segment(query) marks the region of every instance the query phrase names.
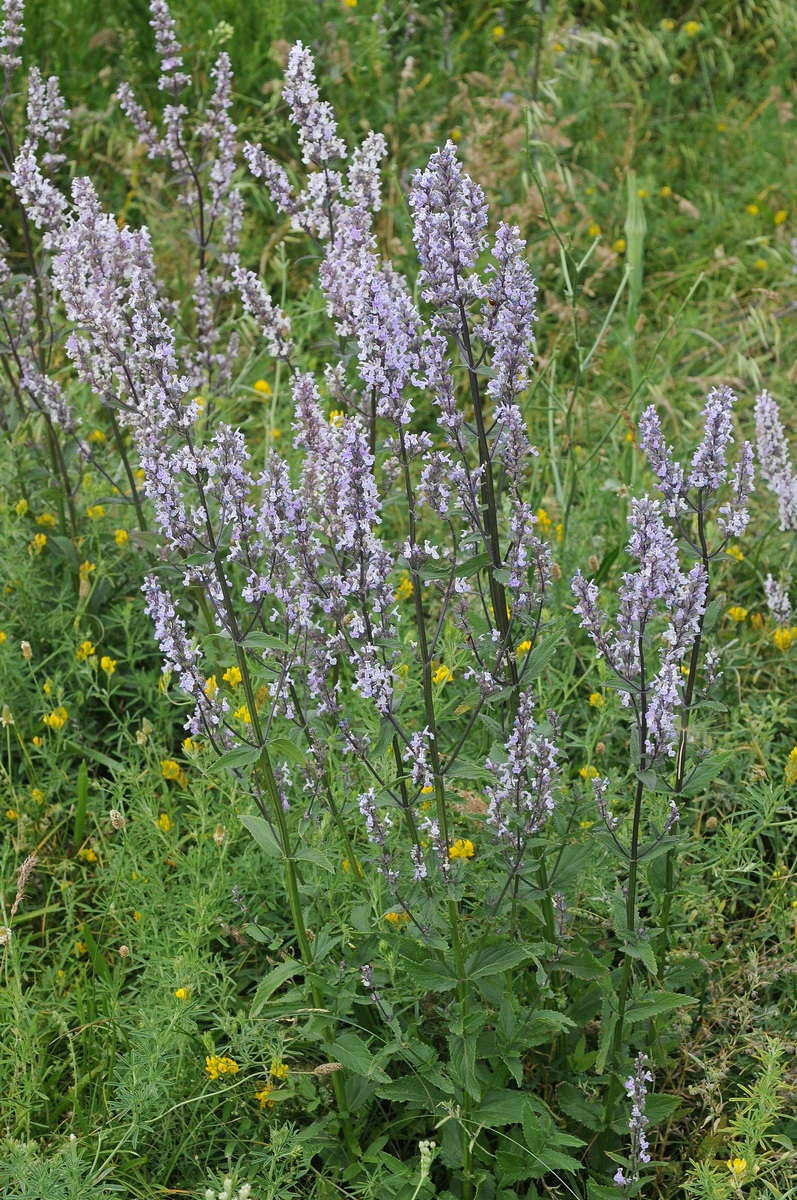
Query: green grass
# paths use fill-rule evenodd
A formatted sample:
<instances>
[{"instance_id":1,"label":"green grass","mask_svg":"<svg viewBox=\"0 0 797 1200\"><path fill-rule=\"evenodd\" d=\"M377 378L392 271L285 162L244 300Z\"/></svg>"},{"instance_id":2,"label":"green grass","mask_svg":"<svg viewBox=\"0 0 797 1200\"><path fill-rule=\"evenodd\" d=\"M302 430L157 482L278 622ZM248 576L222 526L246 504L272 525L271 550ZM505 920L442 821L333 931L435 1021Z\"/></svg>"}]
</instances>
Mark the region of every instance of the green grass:
<instances>
[{"instance_id":1,"label":"green grass","mask_svg":"<svg viewBox=\"0 0 797 1200\"><path fill-rule=\"evenodd\" d=\"M390 905L362 836L355 847L366 871L360 879L327 815L294 813L307 849L302 898L330 1003L345 1032L336 1042L363 1157L345 1167L334 1121L326 1036L302 971L279 971L297 949L278 860L263 853L239 822L254 806L242 783L184 744L185 703L164 677L139 594L147 549L115 537L131 520L96 471L79 487L77 542L37 518L59 506L40 453L44 428L30 419L13 424L0 449L0 631L0 700L14 720L3 722L0 881L11 942L3 951L0 999L0 1188L5 1199L200 1196L230 1175L258 1200L347 1196L424 1200L448 1187L458 1155L454 1108L434 1115L370 1092L354 1032L387 1067L390 1038L359 988L359 964L375 962L387 997L403 992L411 1037L456 1060L455 1038L435 1000L409 989L405 933L384 917ZM391 148L378 241L400 270L415 272L406 195L409 176L448 135L489 197L493 218L518 222L540 287L537 364L525 411L539 455L532 502L547 513L561 574L550 609L570 606L569 577L595 555L609 584L625 566L627 499L651 486L633 431L642 408L655 401L679 450L690 452L705 391L722 382L739 391L738 437L752 437L752 398L762 385L777 395L794 435L795 287L790 237L797 234L792 85L797 21L791 4L548 4L542 21L532 5L320 3L242 5L226 0L172 5L201 81L222 41L234 58L238 126L298 170L296 147L276 90L288 43L300 37L316 48L320 82L350 139L384 128ZM694 741L712 756L725 755L722 772L684 807L668 992L687 991L695 1005L647 1030L656 1048L653 1155L646 1195L701 1200L794 1196L793 1032L797 1002L797 821L785 767L793 744L797 644L782 650L765 615L763 578L790 570L795 544L777 529L771 496L761 486L740 561L728 558L715 585L725 604L714 637L724 651L720 709L698 713ZM157 70L145 6L39 0L29 8L26 59L58 74L75 115L68 171L91 174L107 207L151 228L168 293L179 299L193 254L167 181L140 153L110 94L125 77L154 105ZM569 845L559 874L585 946L609 953L618 866L595 837L579 769L591 763L627 774L627 729L617 697L572 620L561 651L545 673L544 699L562 715L569 791L553 832ZM592 1149L602 1080L596 1069L603 996L586 980L569 999L578 1034L532 1041L505 1072L557 1113L544 1144L571 1133ZM305 367L321 371L332 344L312 254L248 181L244 255L286 299ZM258 457L275 427L289 441L290 395L268 359L251 355L239 385L220 401L223 418L242 424ZM455 832L479 847L464 889L473 930L491 899L494 875L474 785L462 780ZM603 1200L617 1191L563 1172L535 1187L508 1150L497 1200L545 1195ZM512 1002L485 984L483 1037L513 1042L512 1021L527 984L516 972ZM100 461L122 489L124 474L104 417L78 396L88 426L105 434ZM22 247L6 182L1 182L0 219L14 254ZM420 1181L417 1141L434 1137L440 1156L430 1181ZM40 861L13 921L17 868L34 851ZM353 805L345 764L332 762L332 787L342 806ZM204 1066L208 1056L232 1056L239 1071L211 1079ZM476 1200L496 1200L496 1167L482 1167ZM654 858L644 872L647 895L661 893L663 860ZM270 412L250 386L263 375L275 389ZM740 1183L725 1164L738 1156L750 1168ZM285 1082L268 1073L281 1062L291 1067ZM41 721L64 707L62 729ZM44 529L48 545L38 554L30 542ZM726 613L731 605L749 610L741 623Z\"/></svg>"}]
</instances>

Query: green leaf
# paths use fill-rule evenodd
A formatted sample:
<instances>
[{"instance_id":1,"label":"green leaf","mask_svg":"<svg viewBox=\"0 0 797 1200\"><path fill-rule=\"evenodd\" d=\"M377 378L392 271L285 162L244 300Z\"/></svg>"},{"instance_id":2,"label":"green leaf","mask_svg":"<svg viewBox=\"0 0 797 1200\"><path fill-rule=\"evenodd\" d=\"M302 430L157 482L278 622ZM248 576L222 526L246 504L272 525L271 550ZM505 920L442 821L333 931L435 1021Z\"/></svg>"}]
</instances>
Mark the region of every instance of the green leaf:
<instances>
[{"instance_id":1,"label":"green leaf","mask_svg":"<svg viewBox=\"0 0 797 1200\"><path fill-rule=\"evenodd\" d=\"M304 861L312 863L326 871L333 874L335 873L335 868L329 858L320 851L312 847L304 847L294 851L294 858Z\"/></svg>"},{"instance_id":2,"label":"green leaf","mask_svg":"<svg viewBox=\"0 0 797 1200\"><path fill-rule=\"evenodd\" d=\"M466 560L457 566L454 572L455 577L471 577L490 565L490 557L487 552L483 552Z\"/></svg>"},{"instance_id":3,"label":"green leaf","mask_svg":"<svg viewBox=\"0 0 797 1200\"><path fill-rule=\"evenodd\" d=\"M245 649L265 650L270 649L282 652L290 652L291 648L288 643L277 637L259 631L255 631L247 636L243 643Z\"/></svg>"},{"instance_id":4,"label":"green leaf","mask_svg":"<svg viewBox=\"0 0 797 1200\"><path fill-rule=\"evenodd\" d=\"M259 985L255 994L249 1014L250 1018L256 1018L262 1010L274 992L284 983L295 975L304 971L304 964L296 960L288 960L277 965Z\"/></svg>"},{"instance_id":5,"label":"green leaf","mask_svg":"<svg viewBox=\"0 0 797 1200\"><path fill-rule=\"evenodd\" d=\"M631 1023L649 1019L681 1008L694 1005L698 1002L696 998L677 993L661 992L635 1003L625 1016L626 1022Z\"/></svg>"},{"instance_id":6,"label":"green leaf","mask_svg":"<svg viewBox=\"0 0 797 1200\"><path fill-rule=\"evenodd\" d=\"M356 1034L350 1031L342 1034L330 1047L330 1053L348 1069L357 1075L372 1079L383 1084L390 1083L390 1077L379 1066L363 1040Z\"/></svg>"},{"instance_id":7,"label":"green leaf","mask_svg":"<svg viewBox=\"0 0 797 1200\"><path fill-rule=\"evenodd\" d=\"M528 654L522 667L523 681L524 686L529 682L540 675L552 660L560 644L560 635L552 634L543 642L538 644Z\"/></svg>"},{"instance_id":8,"label":"green leaf","mask_svg":"<svg viewBox=\"0 0 797 1200\"><path fill-rule=\"evenodd\" d=\"M253 764L258 761L262 752L261 748L241 745L225 752L216 760L210 769L217 771L225 768L240 769Z\"/></svg>"},{"instance_id":9,"label":"green leaf","mask_svg":"<svg viewBox=\"0 0 797 1200\"><path fill-rule=\"evenodd\" d=\"M509 1089L491 1089L485 1096L482 1102L472 1115L473 1120L477 1126L483 1126L487 1128L496 1128L510 1124L516 1124L520 1122L524 1096L522 1092Z\"/></svg>"},{"instance_id":10,"label":"green leaf","mask_svg":"<svg viewBox=\"0 0 797 1200\"><path fill-rule=\"evenodd\" d=\"M450 768L445 769L446 777L455 780L480 782L489 777L489 773L484 766L463 757L459 756Z\"/></svg>"},{"instance_id":11,"label":"green leaf","mask_svg":"<svg viewBox=\"0 0 797 1200\"><path fill-rule=\"evenodd\" d=\"M96 942L87 925L84 925L82 929L82 937L86 944L95 974L111 987L113 982L110 970L107 963L102 955Z\"/></svg>"},{"instance_id":12,"label":"green leaf","mask_svg":"<svg viewBox=\"0 0 797 1200\"><path fill-rule=\"evenodd\" d=\"M605 1007L600 1027L598 1051L595 1063L595 1071L597 1075L601 1075L605 1069L609 1053L612 1046L612 1041L618 1017L615 1012L606 1013Z\"/></svg>"},{"instance_id":13,"label":"green leaf","mask_svg":"<svg viewBox=\"0 0 797 1200\"><path fill-rule=\"evenodd\" d=\"M268 745L268 749L270 754L279 756L291 762L298 767L304 767L306 764L306 754L287 737L277 737L269 740Z\"/></svg>"},{"instance_id":14,"label":"green leaf","mask_svg":"<svg viewBox=\"0 0 797 1200\"><path fill-rule=\"evenodd\" d=\"M684 783L684 793L691 795L699 793L710 782L721 773L731 756L727 755L716 754L697 764Z\"/></svg>"},{"instance_id":15,"label":"green leaf","mask_svg":"<svg viewBox=\"0 0 797 1200\"><path fill-rule=\"evenodd\" d=\"M434 1104L436 1099L434 1089L424 1083L420 1078L408 1076L382 1085L377 1089L377 1096L398 1103L412 1103L430 1107Z\"/></svg>"},{"instance_id":16,"label":"green leaf","mask_svg":"<svg viewBox=\"0 0 797 1200\"><path fill-rule=\"evenodd\" d=\"M703 620L703 633L710 633L716 625L724 605L724 601L723 597L716 597L706 608Z\"/></svg>"},{"instance_id":17,"label":"green leaf","mask_svg":"<svg viewBox=\"0 0 797 1200\"><path fill-rule=\"evenodd\" d=\"M282 851L274 833L266 820L259 816L253 815L239 816L240 821L249 832L264 852L273 857L282 857Z\"/></svg>"},{"instance_id":18,"label":"green leaf","mask_svg":"<svg viewBox=\"0 0 797 1200\"><path fill-rule=\"evenodd\" d=\"M473 980L495 975L514 968L529 959L531 955L527 947L517 943L487 946L470 957L466 966L466 976Z\"/></svg>"}]
</instances>

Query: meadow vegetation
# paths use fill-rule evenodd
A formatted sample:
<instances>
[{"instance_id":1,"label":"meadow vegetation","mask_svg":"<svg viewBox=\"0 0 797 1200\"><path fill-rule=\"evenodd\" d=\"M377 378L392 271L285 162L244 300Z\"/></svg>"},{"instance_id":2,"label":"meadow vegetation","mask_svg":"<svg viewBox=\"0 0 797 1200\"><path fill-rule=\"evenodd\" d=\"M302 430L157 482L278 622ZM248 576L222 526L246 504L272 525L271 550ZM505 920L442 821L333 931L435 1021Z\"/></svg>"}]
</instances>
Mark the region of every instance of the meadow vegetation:
<instances>
[{"instance_id":1,"label":"meadow vegetation","mask_svg":"<svg viewBox=\"0 0 797 1200\"><path fill-rule=\"evenodd\" d=\"M432 4L431 0L276 0L261 7L224 0L123 0L4 0L0 50L0 555L0 822L0 1192L7 1200L137 1198L461 1200L790 1197L796 1195L797 831L797 626L789 596L797 526L796 286L795 6L775 0Z\"/></svg>"}]
</instances>

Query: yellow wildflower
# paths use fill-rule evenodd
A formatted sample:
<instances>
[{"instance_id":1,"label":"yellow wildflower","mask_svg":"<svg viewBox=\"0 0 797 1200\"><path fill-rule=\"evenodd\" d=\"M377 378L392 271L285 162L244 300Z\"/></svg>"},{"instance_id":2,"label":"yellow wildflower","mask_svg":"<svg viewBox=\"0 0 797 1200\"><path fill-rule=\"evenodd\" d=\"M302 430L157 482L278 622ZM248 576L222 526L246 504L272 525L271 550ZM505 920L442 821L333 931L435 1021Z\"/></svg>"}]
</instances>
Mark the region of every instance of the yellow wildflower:
<instances>
[{"instance_id":1,"label":"yellow wildflower","mask_svg":"<svg viewBox=\"0 0 797 1200\"><path fill-rule=\"evenodd\" d=\"M409 914L405 912L388 912L385 916L385 920L394 925L403 924L409 922Z\"/></svg>"},{"instance_id":2,"label":"yellow wildflower","mask_svg":"<svg viewBox=\"0 0 797 1200\"><path fill-rule=\"evenodd\" d=\"M668 32L672 31L675 27L675 21L671 18L665 18L660 21L660 28L665 31Z\"/></svg>"},{"instance_id":3,"label":"yellow wildflower","mask_svg":"<svg viewBox=\"0 0 797 1200\"><path fill-rule=\"evenodd\" d=\"M624 238L619 238L612 244L612 249L618 254L623 255L626 250L626 242Z\"/></svg>"},{"instance_id":4,"label":"yellow wildflower","mask_svg":"<svg viewBox=\"0 0 797 1200\"><path fill-rule=\"evenodd\" d=\"M788 215L786 210L781 209L776 212L773 219L776 226L782 225L787 219L787 215Z\"/></svg>"},{"instance_id":5,"label":"yellow wildflower","mask_svg":"<svg viewBox=\"0 0 797 1200\"><path fill-rule=\"evenodd\" d=\"M344 411L335 409L330 412L329 417L329 424L334 427L339 427L343 424L344 418Z\"/></svg>"},{"instance_id":6,"label":"yellow wildflower","mask_svg":"<svg viewBox=\"0 0 797 1200\"><path fill-rule=\"evenodd\" d=\"M235 688L242 680L242 674L238 666L232 665L222 676L223 680L229 683L231 687Z\"/></svg>"},{"instance_id":7,"label":"yellow wildflower","mask_svg":"<svg viewBox=\"0 0 797 1200\"><path fill-rule=\"evenodd\" d=\"M82 662L95 655L96 649L94 645L89 641L87 640L82 642L76 653L77 660Z\"/></svg>"},{"instance_id":8,"label":"yellow wildflower","mask_svg":"<svg viewBox=\"0 0 797 1200\"><path fill-rule=\"evenodd\" d=\"M227 1074L236 1074L239 1070L238 1064L230 1058L225 1056L221 1057L214 1055L206 1056L206 1071L212 1080L217 1079L220 1075Z\"/></svg>"},{"instance_id":9,"label":"yellow wildflower","mask_svg":"<svg viewBox=\"0 0 797 1200\"><path fill-rule=\"evenodd\" d=\"M587 231L589 238L598 238L601 234L601 228L599 224L593 221L588 227Z\"/></svg>"},{"instance_id":10,"label":"yellow wildflower","mask_svg":"<svg viewBox=\"0 0 797 1200\"><path fill-rule=\"evenodd\" d=\"M779 628L774 631L772 637L777 647L783 651L788 650L792 644L793 638L792 632L786 628Z\"/></svg>"},{"instance_id":11,"label":"yellow wildflower","mask_svg":"<svg viewBox=\"0 0 797 1200\"><path fill-rule=\"evenodd\" d=\"M156 826L165 833L170 832L174 827L167 813L161 813L155 822Z\"/></svg>"},{"instance_id":12,"label":"yellow wildflower","mask_svg":"<svg viewBox=\"0 0 797 1200\"><path fill-rule=\"evenodd\" d=\"M187 1000L189 996L189 991L185 988L181 987L176 990L174 994L177 999L181 1001Z\"/></svg>"},{"instance_id":13,"label":"yellow wildflower","mask_svg":"<svg viewBox=\"0 0 797 1200\"><path fill-rule=\"evenodd\" d=\"M599 776L598 770L592 765L584 765L579 771L580 777L584 779L593 779Z\"/></svg>"},{"instance_id":14,"label":"yellow wildflower","mask_svg":"<svg viewBox=\"0 0 797 1200\"><path fill-rule=\"evenodd\" d=\"M592 187L589 187L585 188L585 196L589 197L593 195L594 193L594 188Z\"/></svg>"},{"instance_id":15,"label":"yellow wildflower","mask_svg":"<svg viewBox=\"0 0 797 1200\"><path fill-rule=\"evenodd\" d=\"M214 699L218 690L218 683L215 675L211 675L206 682L204 689L205 693L211 701Z\"/></svg>"},{"instance_id":16,"label":"yellow wildflower","mask_svg":"<svg viewBox=\"0 0 797 1200\"><path fill-rule=\"evenodd\" d=\"M763 627L764 623L762 614L758 613L753 613L750 617L750 623L755 630L760 631Z\"/></svg>"},{"instance_id":17,"label":"yellow wildflower","mask_svg":"<svg viewBox=\"0 0 797 1200\"><path fill-rule=\"evenodd\" d=\"M346 857L342 861L342 865L344 872L348 874L350 870L350 866L349 861Z\"/></svg>"},{"instance_id":18,"label":"yellow wildflower","mask_svg":"<svg viewBox=\"0 0 797 1200\"><path fill-rule=\"evenodd\" d=\"M443 684L453 678L453 672L446 666L441 664L434 672L432 676L432 682L435 684Z\"/></svg>"},{"instance_id":19,"label":"yellow wildflower","mask_svg":"<svg viewBox=\"0 0 797 1200\"><path fill-rule=\"evenodd\" d=\"M673 192L672 188L668 185L664 185L660 190L660 196L665 199L672 196Z\"/></svg>"},{"instance_id":20,"label":"yellow wildflower","mask_svg":"<svg viewBox=\"0 0 797 1200\"><path fill-rule=\"evenodd\" d=\"M605 703L605 698L601 693L595 692L590 694L589 701L590 706L598 708L604 707Z\"/></svg>"},{"instance_id":21,"label":"yellow wildflower","mask_svg":"<svg viewBox=\"0 0 797 1200\"><path fill-rule=\"evenodd\" d=\"M740 1180L746 1172L747 1166L747 1161L743 1158L736 1157L726 1161L726 1166L735 1180Z\"/></svg>"},{"instance_id":22,"label":"yellow wildflower","mask_svg":"<svg viewBox=\"0 0 797 1200\"><path fill-rule=\"evenodd\" d=\"M560 42L555 43L553 48L556 53L564 53L564 47Z\"/></svg>"},{"instance_id":23,"label":"yellow wildflower","mask_svg":"<svg viewBox=\"0 0 797 1200\"><path fill-rule=\"evenodd\" d=\"M279 1079L284 1079L288 1077L289 1071L288 1065L281 1062L281 1061L277 1059L272 1061L269 1072L272 1077Z\"/></svg>"},{"instance_id":24,"label":"yellow wildflower","mask_svg":"<svg viewBox=\"0 0 797 1200\"><path fill-rule=\"evenodd\" d=\"M142 915L140 911L136 910L133 913L133 918L135 922L139 922Z\"/></svg>"},{"instance_id":25,"label":"yellow wildflower","mask_svg":"<svg viewBox=\"0 0 797 1200\"><path fill-rule=\"evenodd\" d=\"M404 571L401 578L394 595L397 601L402 601L411 598L413 594L413 585L408 572Z\"/></svg>"},{"instance_id":26,"label":"yellow wildflower","mask_svg":"<svg viewBox=\"0 0 797 1200\"><path fill-rule=\"evenodd\" d=\"M580 820L580 828L585 829L585 830L591 828L594 824L594 822L589 820Z\"/></svg>"},{"instance_id":27,"label":"yellow wildflower","mask_svg":"<svg viewBox=\"0 0 797 1200\"><path fill-rule=\"evenodd\" d=\"M450 132L450 137L453 142L457 143L461 140L462 134L462 130L458 127L454 127Z\"/></svg>"},{"instance_id":28,"label":"yellow wildflower","mask_svg":"<svg viewBox=\"0 0 797 1200\"><path fill-rule=\"evenodd\" d=\"M790 753L788 757L785 769L785 777L786 781L790 786L797 782L797 746L795 746Z\"/></svg>"},{"instance_id":29,"label":"yellow wildflower","mask_svg":"<svg viewBox=\"0 0 797 1200\"><path fill-rule=\"evenodd\" d=\"M12 821L16 821L18 818L18 812L12 808L6 809L6 816L8 820Z\"/></svg>"},{"instance_id":30,"label":"yellow wildflower","mask_svg":"<svg viewBox=\"0 0 797 1200\"><path fill-rule=\"evenodd\" d=\"M104 445L106 440L105 435L101 430L95 428L89 435L88 442L100 445Z\"/></svg>"},{"instance_id":31,"label":"yellow wildflower","mask_svg":"<svg viewBox=\"0 0 797 1200\"><path fill-rule=\"evenodd\" d=\"M42 533L37 533L30 542L29 547L30 552L33 553L41 554L47 542L47 536Z\"/></svg>"},{"instance_id":32,"label":"yellow wildflower","mask_svg":"<svg viewBox=\"0 0 797 1200\"><path fill-rule=\"evenodd\" d=\"M431 785L427 785L421 788L421 794L430 794L434 792L434 787Z\"/></svg>"},{"instance_id":33,"label":"yellow wildflower","mask_svg":"<svg viewBox=\"0 0 797 1200\"><path fill-rule=\"evenodd\" d=\"M15 506L15 511L18 516L24 516L28 511L28 502L25 498L21 498Z\"/></svg>"},{"instance_id":34,"label":"yellow wildflower","mask_svg":"<svg viewBox=\"0 0 797 1200\"><path fill-rule=\"evenodd\" d=\"M475 852L473 843L467 839L457 839L449 849L449 857L451 860L460 859L467 860L473 857Z\"/></svg>"},{"instance_id":35,"label":"yellow wildflower","mask_svg":"<svg viewBox=\"0 0 797 1200\"><path fill-rule=\"evenodd\" d=\"M100 663L101 668L108 676L112 675L115 671L118 660L114 660L109 656L106 655L101 658Z\"/></svg>"},{"instance_id":36,"label":"yellow wildflower","mask_svg":"<svg viewBox=\"0 0 797 1200\"><path fill-rule=\"evenodd\" d=\"M550 533L552 526L552 521L546 509L539 507L536 514L537 523L542 534L546 536Z\"/></svg>"},{"instance_id":37,"label":"yellow wildflower","mask_svg":"<svg viewBox=\"0 0 797 1200\"><path fill-rule=\"evenodd\" d=\"M242 721L247 724L251 724L251 715L247 705L242 705L234 712L234 718Z\"/></svg>"},{"instance_id":38,"label":"yellow wildflower","mask_svg":"<svg viewBox=\"0 0 797 1200\"><path fill-rule=\"evenodd\" d=\"M83 582L87 581L89 575L96 570L96 565L91 563L88 561L84 561L79 568L79 580Z\"/></svg>"},{"instance_id":39,"label":"yellow wildflower","mask_svg":"<svg viewBox=\"0 0 797 1200\"><path fill-rule=\"evenodd\" d=\"M184 739L183 746L183 750L188 753L198 753L202 748L201 743L194 740L189 736Z\"/></svg>"},{"instance_id":40,"label":"yellow wildflower","mask_svg":"<svg viewBox=\"0 0 797 1200\"><path fill-rule=\"evenodd\" d=\"M179 764L174 760L169 759L165 760L161 760L161 770L163 778L172 781L182 782L184 778L184 774Z\"/></svg>"},{"instance_id":41,"label":"yellow wildflower","mask_svg":"<svg viewBox=\"0 0 797 1200\"><path fill-rule=\"evenodd\" d=\"M559 523L555 526L555 530L557 541L561 543L563 539L564 533L564 527L563 523Z\"/></svg>"},{"instance_id":42,"label":"yellow wildflower","mask_svg":"<svg viewBox=\"0 0 797 1200\"><path fill-rule=\"evenodd\" d=\"M505 28L499 24L493 27L492 34L494 40L499 41L505 37Z\"/></svg>"},{"instance_id":43,"label":"yellow wildflower","mask_svg":"<svg viewBox=\"0 0 797 1200\"><path fill-rule=\"evenodd\" d=\"M87 862L92 863L98 861L98 857L95 851L90 847L85 847L78 851L78 857Z\"/></svg>"},{"instance_id":44,"label":"yellow wildflower","mask_svg":"<svg viewBox=\"0 0 797 1200\"><path fill-rule=\"evenodd\" d=\"M757 270L762 271L768 269L768 263L766 259L762 258L758 258L753 262L753 267Z\"/></svg>"},{"instance_id":45,"label":"yellow wildflower","mask_svg":"<svg viewBox=\"0 0 797 1200\"><path fill-rule=\"evenodd\" d=\"M734 621L739 623L744 622L748 614L748 610L740 606L733 606L728 611L728 616Z\"/></svg>"},{"instance_id":46,"label":"yellow wildflower","mask_svg":"<svg viewBox=\"0 0 797 1200\"><path fill-rule=\"evenodd\" d=\"M116 545L121 548L127 544L129 539L129 533L124 529L119 529L115 530L114 538Z\"/></svg>"},{"instance_id":47,"label":"yellow wildflower","mask_svg":"<svg viewBox=\"0 0 797 1200\"><path fill-rule=\"evenodd\" d=\"M272 396L272 388L269 382L263 379L258 379L253 386L257 392L264 396Z\"/></svg>"},{"instance_id":48,"label":"yellow wildflower","mask_svg":"<svg viewBox=\"0 0 797 1200\"><path fill-rule=\"evenodd\" d=\"M40 515L37 519L37 525L48 527L54 527L56 523L56 518L52 513L46 512Z\"/></svg>"},{"instance_id":49,"label":"yellow wildflower","mask_svg":"<svg viewBox=\"0 0 797 1200\"><path fill-rule=\"evenodd\" d=\"M258 1100L261 1108L270 1107L275 1103L269 1098L271 1093L274 1089L273 1083L269 1080L259 1092L255 1092L255 1099Z\"/></svg>"},{"instance_id":50,"label":"yellow wildflower","mask_svg":"<svg viewBox=\"0 0 797 1200\"><path fill-rule=\"evenodd\" d=\"M745 211L750 215L755 216L759 214L759 208L757 204L753 203L750 203L745 206Z\"/></svg>"},{"instance_id":51,"label":"yellow wildflower","mask_svg":"<svg viewBox=\"0 0 797 1200\"><path fill-rule=\"evenodd\" d=\"M516 651L517 656L521 657L528 653L532 648L532 643L528 640L524 640L517 646Z\"/></svg>"},{"instance_id":52,"label":"yellow wildflower","mask_svg":"<svg viewBox=\"0 0 797 1200\"><path fill-rule=\"evenodd\" d=\"M86 512L90 519L97 519L103 517L105 513L103 504L89 505Z\"/></svg>"},{"instance_id":53,"label":"yellow wildflower","mask_svg":"<svg viewBox=\"0 0 797 1200\"><path fill-rule=\"evenodd\" d=\"M734 544L726 547L726 554L730 556L739 562L744 561L744 556L738 545Z\"/></svg>"},{"instance_id":54,"label":"yellow wildflower","mask_svg":"<svg viewBox=\"0 0 797 1200\"><path fill-rule=\"evenodd\" d=\"M76 953L80 955L86 954L88 950L88 947L86 943L82 941L77 941L75 947Z\"/></svg>"},{"instance_id":55,"label":"yellow wildflower","mask_svg":"<svg viewBox=\"0 0 797 1200\"><path fill-rule=\"evenodd\" d=\"M1 631L0 632L0 645L2 645L7 639L5 632Z\"/></svg>"},{"instance_id":56,"label":"yellow wildflower","mask_svg":"<svg viewBox=\"0 0 797 1200\"><path fill-rule=\"evenodd\" d=\"M344 0L345 5L349 8L353 8L357 7L358 0Z\"/></svg>"},{"instance_id":57,"label":"yellow wildflower","mask_svg":"<svg viewBox=\"0 0 797 1200\"><path fill-rule=\"evenodd\" d=\"M44 801L45 797L43 791L37 788L33 788L31 794L32 799L37 803L41 805Z\"/></svg>"},{"instance_id":58,"label":"yellow wildflower","mask_svg":"<svg viewBox=\"0 0 797 1200\"><path fill-rule=\"evenodd\" d=\"M43 744L43 739L39 736L34 736L32 740L34 746L40 749Z\"/></svg>"},{"instance_id":59,"label":"yellow wildflower","mask_svg":"<svg viewBox=\"0 0 797 1200\"><path fill-rule=\"evenodd\" d=\"M684 29L689 37L694 38L700 30L700 25L698 21L691 20L685 24Z\"/></svg>"},{"instance_id":60,"label":"yellow wildflower","mask_svg":"<svg viewBox=\"0 0 797 1200\"><path fill-rule=\"evenodd\" d=\"M43 723L52 729L59 730L63 728L68 718L66 707L60 706L42 718Z\"/></svg>"}]
</instances>

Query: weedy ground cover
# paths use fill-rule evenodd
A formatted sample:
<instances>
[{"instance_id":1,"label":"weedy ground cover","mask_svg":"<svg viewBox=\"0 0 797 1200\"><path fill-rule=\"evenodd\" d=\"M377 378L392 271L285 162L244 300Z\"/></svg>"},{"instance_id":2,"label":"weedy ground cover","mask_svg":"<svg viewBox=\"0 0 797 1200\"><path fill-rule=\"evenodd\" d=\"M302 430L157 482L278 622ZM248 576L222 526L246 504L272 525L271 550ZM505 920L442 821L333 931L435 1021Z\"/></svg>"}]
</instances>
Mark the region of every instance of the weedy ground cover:
<instances>
[{"instance_id":1,"label":"weedy ground cover","mask_svg":"<svg viewBox=\"0 0 797 1200\"><path fill-rule=\"evenodd\" d=\"M0 720L3 728L1 1183L4 1196L391 1197L787 1197L794 1191L795 823L795 622L789 593L797 513L794 437L793 9L773 2L672 11L604 5L271 4L265 14L215 2L102 6L4 0L1 38L2 193Z\"/></svg>"}]
</instances>

